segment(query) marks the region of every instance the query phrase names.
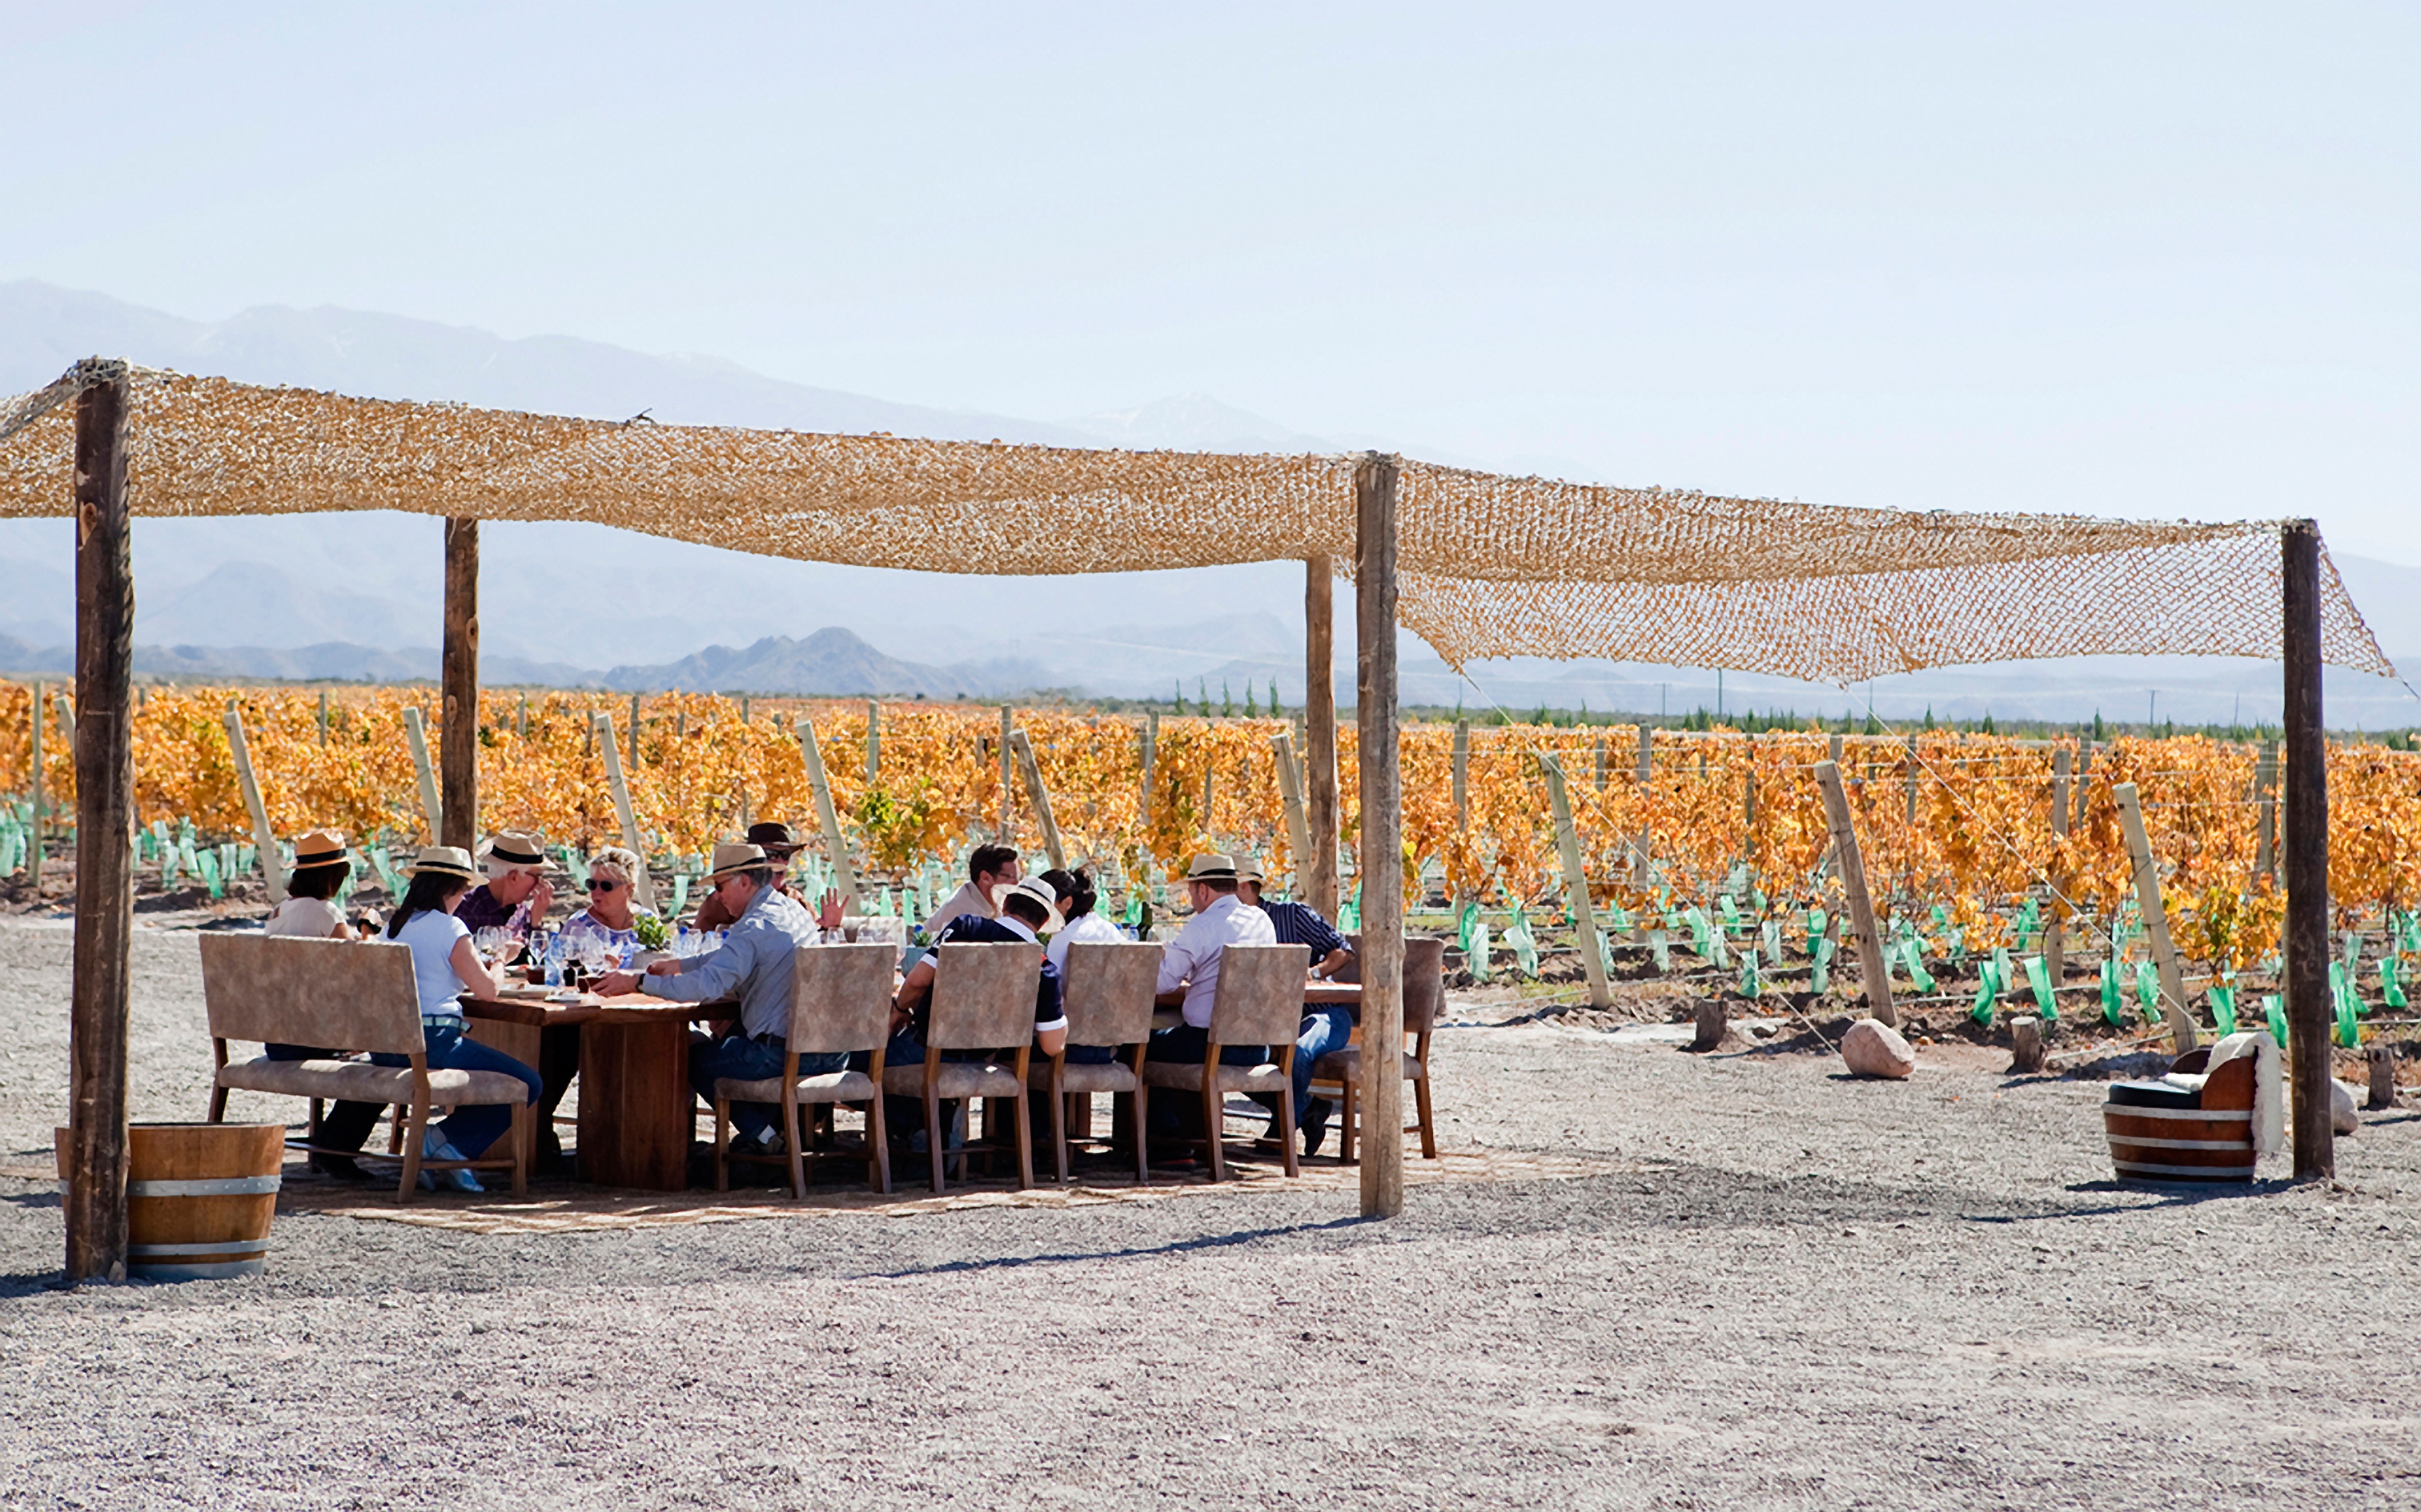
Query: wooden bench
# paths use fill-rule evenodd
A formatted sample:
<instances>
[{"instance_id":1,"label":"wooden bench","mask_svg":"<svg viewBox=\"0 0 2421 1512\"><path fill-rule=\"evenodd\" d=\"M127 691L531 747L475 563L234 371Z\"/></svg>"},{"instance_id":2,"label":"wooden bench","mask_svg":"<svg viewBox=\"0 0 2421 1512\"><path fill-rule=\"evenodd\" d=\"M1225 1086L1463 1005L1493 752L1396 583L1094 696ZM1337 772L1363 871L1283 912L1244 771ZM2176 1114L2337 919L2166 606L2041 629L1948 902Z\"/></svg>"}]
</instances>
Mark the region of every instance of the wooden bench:
<instances>
[{"instance_id":1,"label":"wooden bench","mask_svg":"<svg viewBox=\"0 0 2421 1512\"><path fill-rule=\"evenodd\" d=\"M411 950L400 944L212 933L199 940L207 1013L216 1066L208 1121L222 1123L229 1090L390 1104L404 1111L398 1201L410 1201L422 1169L511 1170L513 1194L524 1194L532 1130L526 1085L517 1077L489 1071L429 1069ZM513 1120L507 1157L424 1162L421 1145L432 1105L510 1104ZM351 1059L273 1060L264 1055L230 1064L229 1039L327 1048L337 1052L384 1053L408 1057L408 1067L393 1068ZM287 1141L289 1148L357 1157L362 1151L323 1149L307 1141Z\"/></svg>"}]
</instances>

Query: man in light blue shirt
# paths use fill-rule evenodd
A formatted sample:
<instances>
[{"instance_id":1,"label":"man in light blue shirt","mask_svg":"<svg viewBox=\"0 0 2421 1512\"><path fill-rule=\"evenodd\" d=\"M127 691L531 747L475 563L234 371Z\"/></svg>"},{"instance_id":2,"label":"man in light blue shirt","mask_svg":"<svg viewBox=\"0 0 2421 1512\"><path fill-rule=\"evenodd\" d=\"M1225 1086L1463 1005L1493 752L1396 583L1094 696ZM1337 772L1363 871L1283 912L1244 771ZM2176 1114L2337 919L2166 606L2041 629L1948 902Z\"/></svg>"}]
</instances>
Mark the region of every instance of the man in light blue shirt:
<instances>
[{"instance_id":1,"label":"man in light blue shirt","mask_svg":"<svg viewBox=\"0 0 2421 1512\"><path fill-rule=\"evenodd\" d=\"M776 887L767 853L758 845L725 843L716 846L708 878L715 898L735 918L720 948L702 956L655 961L646 971L644 990L671 1001L700 1003L737 997L741 1020L739 1032L720 1040L695 1034L690 1040L689 1081L700 1097L712 1102L717 1079L761 1080L783 1074L798 948L830 939L840 927L840 901L836 894L825 898L821 922ZM734 1103L732 1122L742 1142L765 1152L776 1147L778 1107L770 1103ZM846 1068L846 1053L800 1056L801 1075L820 1074ZM606 976L598 989L603 996L640 990L643 978L636 973L617 972Z\"/></svg>"}]
</instances>

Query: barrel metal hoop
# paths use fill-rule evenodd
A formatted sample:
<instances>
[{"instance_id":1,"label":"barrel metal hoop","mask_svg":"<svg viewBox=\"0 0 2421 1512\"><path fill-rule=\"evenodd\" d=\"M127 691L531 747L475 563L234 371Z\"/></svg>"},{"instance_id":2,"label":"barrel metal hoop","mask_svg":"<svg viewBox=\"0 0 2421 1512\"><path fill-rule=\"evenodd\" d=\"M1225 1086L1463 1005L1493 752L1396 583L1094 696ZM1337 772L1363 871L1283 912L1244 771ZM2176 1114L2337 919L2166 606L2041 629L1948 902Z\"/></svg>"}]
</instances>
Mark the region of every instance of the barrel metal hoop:
<instances>
[{"instance_id":1,"label":"barrel metal hoop","mask_svg":"<svg viewBox=\"0 0 2421 1512\"><path fill-rule=\"evenodd\" d=\"M2117 1117L2219 1122L2251 1122L2252 1110L2228 1110L2168 1109L2116 1103L2104 1103L2105 1117Z\"/></svg>"},{"instance_id":2,"label":"barrel metal hoop","mask_svg":"<svg viewBox=\"0 0 2421 1512\"><path fill-rule=\"evenodd\" d=\"M151 1198L271 1194L280 1191L282 1178L279 1175L237 1177L129 1181L126 1192L130 1198Z\"/></svg>"},{"instance_id":3,"label":"barrel metal hoop","mask_svg":"<svg viewBox=\"0 0 2421 1512\"><path fill-rule=\"evenodd\" d=\"M2147 1148L2160 1148L2240 1151L2251 1148L2250 1141L2233 1138L2198 1140L2162 1138L2113 1133L2110 1137L2112 1145Z\"/></svg>"},{"instance_id":4,"label":"barrel metal hoop","mask_svg":"<svg viewBox=\"0 0 2421 1512\"><path fill-rule=\"evenodd\" d=\"M143 1244L130 1244L128 1251L130 1260L156 1256L202 1255L248 1255L266 1254L270 1245L270 1239L232 1239L219 1241Z\"/></svg>"},{"instance_id":5,"label":"barrel metal hoop","mask_svg":"<svg viewBox=\"0 0 2421 1512\"><path fill-rule=\"evenodd\" d=\"M174 1282L202 1280L229 1279L264 1274L266 1267L265 1257L220 1263L205 1264L145 1263L129 1261L128 1275L139 1280Z\"/></svg>"},{"instance_id":6,"label":"barrel metal hoop","mask_svg":"<svg viewBox=\"0 0 2421 1512\"><path fill-rule=\"evenodd\" d=\"M2120 1161L2115 1161L2115 1165L2119 1175L2129 1177L2179 1177L2210 1179L2250 1179L2255 1174L2255 1167L2250 1164L2240 1166L2195 1166Z\"/></svg>"}]
</instances>

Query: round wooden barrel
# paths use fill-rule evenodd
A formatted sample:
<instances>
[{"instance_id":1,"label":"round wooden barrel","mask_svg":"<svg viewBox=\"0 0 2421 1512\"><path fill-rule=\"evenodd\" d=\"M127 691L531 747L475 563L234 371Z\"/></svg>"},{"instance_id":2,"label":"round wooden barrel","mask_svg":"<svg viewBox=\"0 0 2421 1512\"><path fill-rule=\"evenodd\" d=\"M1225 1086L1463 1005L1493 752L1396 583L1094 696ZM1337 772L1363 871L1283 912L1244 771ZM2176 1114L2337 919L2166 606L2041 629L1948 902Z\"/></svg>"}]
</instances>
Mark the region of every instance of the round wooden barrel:
<instances>
[{"instance_id":1,"label":"round wooden barrel","mask_svg":"<svg viewBox=\"0 0 2421 1512\"><path fill-rule=\"evenodd\" d=\"M2116 1173L2120 1177L2172 1182L2251 1182L2255 1174L2256 1159L2250 1109L2196 1109L2135 1106L2109 1103L2104 1106L2105 1129Z\"/></svg>"},{"instance_id":2,"label":"round wooden barrel","mask_svg":"<svg viewBox=\"0 0 2421 1512\"><path fill-rule=\"evenodd\" d=\"M285 1126L273 1124L136 1124L130 1126L128 1276L132 1279L173 1281L238 1277L264 1271L284 1156ZM56 1130L62 1180L70 1140L67 1129Z\"/></svg>"}]
</instances>

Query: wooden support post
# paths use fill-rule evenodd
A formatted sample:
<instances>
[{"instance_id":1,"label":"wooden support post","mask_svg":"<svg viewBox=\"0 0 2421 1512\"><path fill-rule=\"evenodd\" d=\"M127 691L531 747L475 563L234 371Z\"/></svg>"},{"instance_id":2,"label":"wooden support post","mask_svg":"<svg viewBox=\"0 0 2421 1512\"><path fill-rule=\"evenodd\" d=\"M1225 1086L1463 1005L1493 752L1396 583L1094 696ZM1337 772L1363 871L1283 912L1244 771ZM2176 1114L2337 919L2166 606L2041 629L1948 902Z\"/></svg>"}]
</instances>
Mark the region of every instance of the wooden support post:
<instances>
[{"instance_id":1,"label":"wooden support post","mask_svg":"<svg viewBox=\"0 0 2421 1512\"><path fill-rule=\"evenodd\" d=\"M1744 735L1743 818L1743 853L1753 855L1757 817L1755 734Z\"/></svg>"},{"instance_id":2,"label":"wooden support post","mask_svg":"<svg viewBox=\"0 0 2421 1512\"><path fill-rule=\"evenodd\" d=\"M423 712L416 705L405 705L402 714L408 747L414 761L425 815L430 844L441 844L443 806L428 747Z\"/></svg>"},{"instance_id":3,"label":"wooden support post","mask_svg":"<svg viewBox=\"0 0 2421 1512\"><path fill-rule=\"evenodd\" d=\"M869 788L879 785L881 766L880 706L878 701L869 699L867 705L867 711L865 759L865 782Z\"/></svg>"},{"instance_id":4,"label":"wooden support post","mask_svg":"<svg viewBox=\"0 0 2421 1512\"><path fill-rule=\"evenodd\" d=\"M528 730L528 693L524 691L520 694L518 701L515 725L516 740L526 740Z\"/></svg>"},{"instance_id":5,"label":"wooden support post","mask_svg":"<svg viewBox=\"0 0 2421 1512\"><path fill-rule=\"evenodd\" d=\"M1635 780L1644 803L1648 797L1652 787L1653 768L1653 729L1643 721L1637 729L1637 746L1635 765ZM1644 890L1652 882L1652 835L1644 824L1633 841L1633 885Z\"/></svg>"},{"instance_id":6,"label":"wooden support post","mask_svg":"<svg viewBox=\"0 0 2421 1512\"><path fill-rule=\"evenodd\" d=\"M83 719L74 751L79 848L71 972L69 1182L65 1197L65 1277L70 1285L92 1279L123 1280L127 1252L127 1081L133 903L133 763L131 721L133 603L126 488L127 383L122 373L86 389L77 400L73 495L76 513L77 694Z\"/></svg>"},{"instance_id":7,"label":"wooden support post","mask_svg":"<svg viewBox=\"0 0 2421 1512\"><path fill-rule=\"evenodd\" d=\"M1015 832L1011 775L1011 736L1013 729L1013 710L1009 705L1000 707L1000 731L998 756L999 809L995 844L1013 845Z\"/></svg>"},{"instance_id":8,"label":"wooden support post","mask_svg":"<svg viewBox=\"0 0 2421 1512\"><path fill-rule=\"evenodd\" d=\"M1835 865L1846 893L1852 927L1857 930L1862 977L1871 1015L1886 1026L1898 1025L1884 950L1837 761L1830 759L1817 764L1816 772L1826 808Z\"/></svg>"},{"instance_id":9,"label":"wooden support post","mask_svg":"<svg viewBox=\"0 0 2421 1512\"><path fill-rule=\"evenodd\" d=\"M1569 910L1572 917L1588 986L1591 1006L1601 1009L1612 1006L1605 961L1600 950L1595 918L1564 773L1558 758L1542 751L1538 757L1547 787Z\"/></svg>"},{"instance_id":10,"label":"wooden support post","mask_svg":"<svg viewBox=\"0 0 2421 1512\"><path fill-rule=\"evenodd\" d=\"M2397 1052L2394 1043L2377 1042L2368 1047L2367 1055L2368 1083L2366 1107L2372 1110L2391 1109L2398 1105L2395 1078Z\"/></svg>"},{"instance_id":11,"label":"wooden support post","mask_svg":"<svg viewBox=\"0 0 2421 1512\"><path fill-rule=\"evenodd\" d=\"M2022 1014L2010 1019L2013 1051L2013 1060L2008 1071L2012 1074L2037 1075L2043 1070L2045 1060L2045 1048L2038 1017Z\"/></svg>"},{"instance_id":12,"label":"wooden support post","mask_svg":"<svg viewBox=\"0 0 2421 1512\"><path fill-rule=\"evenodd\" d=\"M2328 820L2322 689L2319 534L2315 521L2292 521L2282 530L2283 626L2285 719L2282 858L2286 896L2284 945L2294 1174L2299 1179L2334 1177L2328 965Z\"/></svg>"},{"instance_id":13,"label":"wooden support post","mask_svg":"<svg viewBox=\"0 0 2421 1512\"><path fill-rule=\"evenodd\" d=\"M850 857L810 714L803 711L797 717L796 731L836 884L849 913L863 913L858 880Z\"/></svg>"},{"instance_id":14,"label":"wooden support post","mask_svg":"<svg viewBox=\"0 0 2421 1512\"><path fill-rule=\"evenodd\" d=\"M656 901L651 875L619 755L610 713L600 711L594 716L598 724L599 744L602 752L608 786L621 831L623 846L638 858L638 867L633 880L634 896L639 903L653 910Z\"/></svg>"},{"instance_id":15,"label":"wooden support post","mask_svg":"<svg viewBox=\"0 0 2421 1512\"><path fill-rule=\"evenodd\" d=\"M1304 882L1304 901L1331 920L1338 914L1340 890L1337 868L1340 815L1338 809L1333 619L1335 582L1334 562L1326 555L1306 558L1306 687L1304 709L1306 820L1309 832L1308 866Z\"/></svg>"},{"instance_id":16,"label":"wooden support post","mask_svg":"<svg viewBox=\"0 0 2421 1512\"><path fill-rule=\"evenodd\" d=\"M1295 756L1291 735L1283 729L1272 735L1274 765L1280 788L1293 872L1291 892L1303 892L1310 850L1309 832L1304 807L1302 772Z\"/></svg>"},{"instance_id":17,"label":"wooden support post","mask_svg":"<svg viewBox=\"0 0 2421 1512\"><path fill-rule=\"evenodd\" d=\"M2277 802L2276 798L2277 745L2274 740L2263 740L2257 760L2255 786L2257 819L2257 855L2254 867L2256 875L2276 876Z\"/></svg>"},{"instance_id":18,"label":"wooden support post","mask_svg":"<svg viewBox=\"0 0 2421 1512\"><path fill-rule=\"evenodd\" d=\"M1911 734L1906 737L1906 823L1913 829L1916 823L1918 809L1919 772L1918 744L1916 735Z\"/></svg>"},{"instance_id":19,"label":"wooden support post","mask_svg":"<svg viewBox=\"0 0 2421 1512\"><path fill-rule=\"evenodd\" d=\"M1401 1212L1403 1201L1402 1030L1403 910L1400 775L1398 722L1397 507L1399 459L1367 454L1355 468L1357 657L1357 718L1363 996L1361 1027L1364 1066L1373 1068L1363 1082L1361 1211L1364 1217L1390 1217Z\"/></svg>"},{"instance_id":20,"label":"wooden support post","mask_svg":"<svg viewBox=\"0 0 2421 1512\"><path fill-rule=\"evenodd\" d=\"M1148 833L1153 821L1158 713L1148 709L1140 734L1140 774L1139 817L1142 827Z\"/></svg>"},{"instance_id":21,"label":"wooden support post","mask_svg":"<svg viewBox=\"0 0 2421 1512\"><path fill-rule=\"evenodd\" d=\"M1601 735L1593 741L1594 768L1594 787L1601 795L1608 791L1610 772L1609 751L1607 739Z\"/></svg>"},{"instance_id":22,"label":"wooden support post","mask_svg":"<svg viewBox=\"0 0 2421 1512\"><path fill-rule=\"evenodd\" d=\"M1470 755L1470 727L1467 720L1458 720L1454 727L1451 751L1451 790L1459 833L1467 834L1470 827L1468 777Z\"/></svg>"},{"instance_id":23,"label":"wooden support post","mask_svg":"<svg viewBox=\"0 0 2421 1512\"><path fill-rule=\"evenodd\" d=\"M324 689L318 694L318 727L319 744L323 748L327 745L329 722L328 711L328 694Z\"/></svg>"},{"instance_id":24,"label":"wooden support post","mask_svg":"<svg viewBox=\"0 0 2421 1512\"><path fill-rule=\"evenodd\" d=\"M288 895L275 840L249 754L247 742L237 700L229 698L223 716L239 785L250 819L260 865L272 906L282 904Z\"/></svg>"},{"instance_id":25,"label":"wooden support post","mask_svg":"<svg viewBox=\"0 0 2421 1512\"><path fill-rule=\"evenodd\" d=\"M2043 942L2043 954L2049 977L2054 990L2064 984L2065 958L2065 915L2073 882L2067 869L2054 864L2052 875L2054 896L2051 898ZM2068 819L2070 754L2064 744L2053 752L2053 783L2050 811L2050 833L2055 841L2067 836L2070 827Z\"/></svg>"},{"instance_id":26,"label":"wooden support post","mask_svg":"<svg viewBox=\"0 0 2421 1512\"><path fill-rule=\"evenodd\" d=\"M634 692L631 697L631 705L629 720L629 750L627 765L634 771L639 766L639 744L641 723L641 695ZM610 728L610 718L607 723Z\"/></svg>"},{"instance_id":27,"label":"wooden support post","mask_svg":"<svg viewBox=\"0 0 2421 1512\"><path fill-rule=\"evenodd\" d=\"M2072 828L2082 829L2085 823L2089 794L2089 772L2094 747L2089 740L2080 742L2076 772Z\"/></svg>"},{"instance_id":28,"label":"wooden support post","mask_svg":"<svg viewBox=\"0 0 2421 1512\"><path fill-rule=\"evenodd\" d=\"M1027 734L1020 728L1010 734L1013 751L1029 800L1041 832L1045 850L1053 869L1066 869L1066 858L1048 793Z\"/></svg>"},{"instance_id":29,"label":"wooden support post","mask_svg":"<svg viewBox=\"0 0 2421 1512\"><path fill-rule=\"evenodd\" d=\"M40 894L45 826L43 728L47 721L43 684L38 680L32 686L29 709L30 774L30 820L28 849L27 874L37 896Z\"/></svg>"},{"instance_id":30,"label":"wooden support post","mask_svg":"<svg viewBox=\"0 0 2421 1512\"><path fill-rule=\"evenodd\" d=\"M477 595L479 571L478 520L454 516L445 522L445 547L440 749L444 823L438 843L472 850L477 843L477 769L479 709Z\"/></svg>"},{"instance_id":31,"label":"wooden support post","mask_svg":"<svg viewBox=\"0 0 2421 1512\"><path fill-rule=\"evenodd\" d=\"M2176 1053L2182 1055L2198 1046L2198 1030L2186 1012L2182 971L2168 927L2157 866L2142 815L2136 784L2123 782L2114 787L2114 796L2132 859L2134 890L2158 973L2164 1015L2173 1032Z\"/></svg>"}]
</instances>

